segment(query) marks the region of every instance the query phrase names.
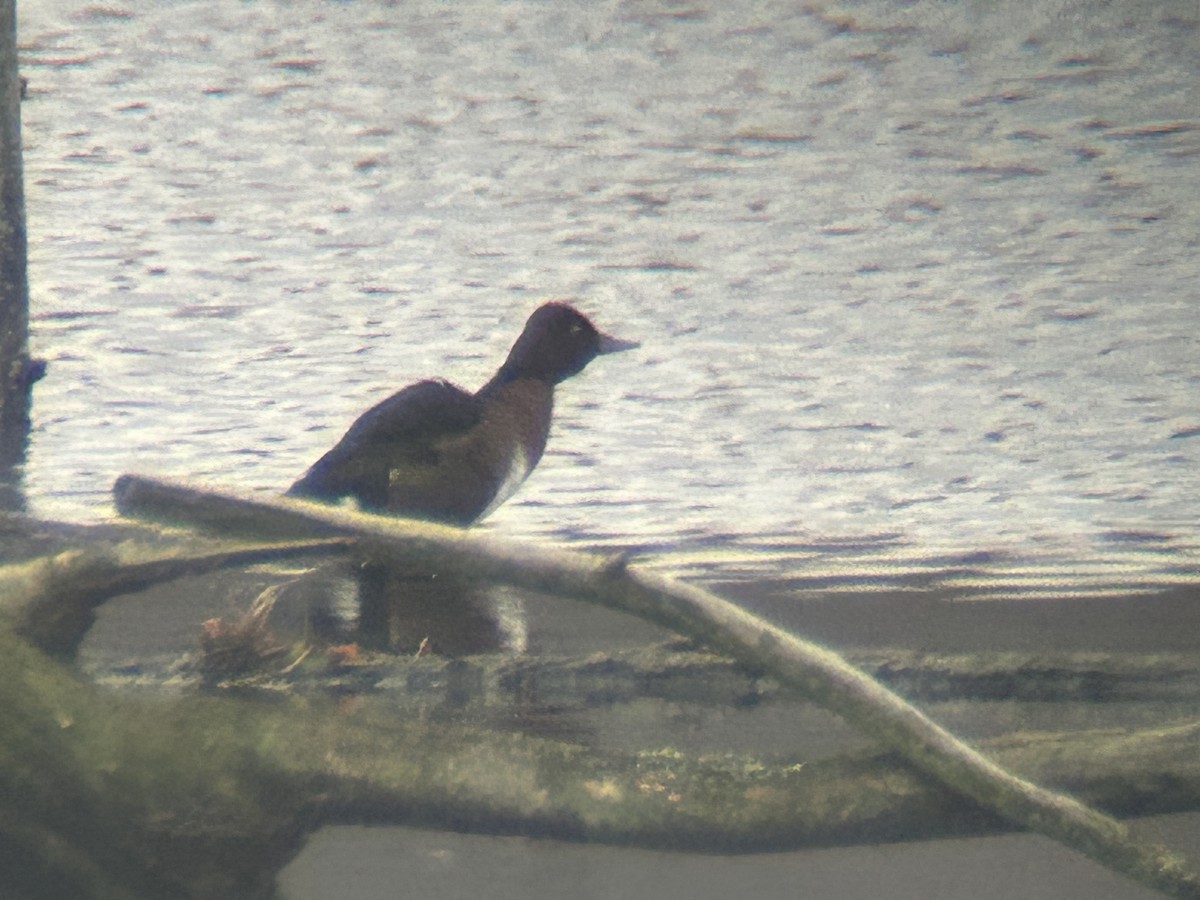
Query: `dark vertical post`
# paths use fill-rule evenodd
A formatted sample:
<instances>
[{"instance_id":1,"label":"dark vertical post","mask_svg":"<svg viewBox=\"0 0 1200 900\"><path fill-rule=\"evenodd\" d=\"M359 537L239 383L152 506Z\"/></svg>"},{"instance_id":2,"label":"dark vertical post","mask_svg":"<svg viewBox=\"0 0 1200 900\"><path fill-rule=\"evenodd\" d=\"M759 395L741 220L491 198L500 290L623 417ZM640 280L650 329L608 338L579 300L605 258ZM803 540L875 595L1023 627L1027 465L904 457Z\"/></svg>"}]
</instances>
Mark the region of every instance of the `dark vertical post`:
<instances>
[{"instance_id":1,"label":"dark vertical post","mask_svg":"<svg viewBox=\"0 0 1200 900\"><path fill-rule=\"evenodd\" d=\"M16 0L0 0L0 508L19 508L22 502L15 472L24 459L28 435L31 386L40 369L30 360L28 342L28 289L26 255L26 232L20 123L21 86L17 60L16 31Z\"/></svg>"}]
</instances>

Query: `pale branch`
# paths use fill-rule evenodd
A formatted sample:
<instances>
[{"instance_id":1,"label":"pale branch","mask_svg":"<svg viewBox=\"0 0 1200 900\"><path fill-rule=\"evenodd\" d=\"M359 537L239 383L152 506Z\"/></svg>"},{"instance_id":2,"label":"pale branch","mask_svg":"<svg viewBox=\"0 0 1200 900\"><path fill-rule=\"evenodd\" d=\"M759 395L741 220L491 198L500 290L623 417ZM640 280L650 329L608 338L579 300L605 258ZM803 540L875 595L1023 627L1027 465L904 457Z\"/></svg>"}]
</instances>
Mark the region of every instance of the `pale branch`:
<instances>
[{"instance_id":1,"label":"pale branch","mask_svg":"<svg viewBox=\"0 0 1200 900\"><path fill-rule=\"evenodd\" d=\"M113 488L121 511L128 515L148 515L220 528L264 527L270 533L315 534L353 534L377 546L380 553L397 562L424 566L623 610L693 638L755 670L771 674L842 717L934 779L1012 823L1046 835L1131 878L1174 897L1200 898L1200 879L1178 855L1133 840L1125 826L1075 800L1021 780L958 739L921 712L826 649L781 630L701 588L628 567L623 560L560 550L528 549L497 538L438 525L363 514L287 498L255 499L126 475Z\"/></svg>"}]
</instances>

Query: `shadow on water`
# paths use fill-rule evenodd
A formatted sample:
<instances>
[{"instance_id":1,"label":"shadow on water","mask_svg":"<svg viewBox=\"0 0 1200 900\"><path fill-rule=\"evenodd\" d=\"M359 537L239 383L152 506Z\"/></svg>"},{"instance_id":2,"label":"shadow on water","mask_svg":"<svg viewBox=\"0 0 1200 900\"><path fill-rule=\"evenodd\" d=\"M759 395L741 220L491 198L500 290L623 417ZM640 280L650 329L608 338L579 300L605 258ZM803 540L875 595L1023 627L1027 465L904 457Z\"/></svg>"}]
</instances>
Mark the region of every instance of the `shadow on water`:
<instances>
[{"instance_id":1,"label":"shadow on water","mask_svg":"<svg viewBox=\"0 0 1200 900\"><path fill-rule=\"evenodd\" d=\"M9 392L0 401L0 511L13 512L26 512L26 494L24 484L25 464L28 452L31 427L30 411L32 404L32 387L46 372L46 363L42 360L30 360L22 354L15 362L0 360L0 367L7 371L14 365L19 373L17 377L6 383Z\"/></svg>"},{"instance_id":2,"label":"shadow on water","mask_svg":"<svg viewBox=\"0 0 1200 900\"><path fill-rule=\"evenodd\" d=\"M291 630L306 628L326 643L352 643L370 650L406 655L428 652L450 657L525 650L525 623L518 604L497 600L488 589L448 573L433 574L399 570L389 565L371 563L322 567L290 581L277 598L274 626Z\"/></svg>"},{"instance_id":3,"label":"shadow on water","mask_svg":"<svg viewBox=\"0 0 1200 900\"><path fill-rule=\"evenodd\" d=\"M0 466L0 511L9 512L22 512L26 509L24 494L22 487L22 472L20 466Z\"/></svg>"},{"instance_id":4,"label":"shadow on water","mask_svg":"<svg viewBox=\"0 0 1200 900\"><path fill-rule=\"evenodd\" d=\"M18 359L15 364L21 374L15 379L5 384L6 394L0 400L0 512L24 512L26 508L26 495L24 487L24 469L28 450L31 423L29 413L33 383L44 375L45 362ZM0 367L7 371L13 363L0 358Z\"/></svg>"}]
</instances>

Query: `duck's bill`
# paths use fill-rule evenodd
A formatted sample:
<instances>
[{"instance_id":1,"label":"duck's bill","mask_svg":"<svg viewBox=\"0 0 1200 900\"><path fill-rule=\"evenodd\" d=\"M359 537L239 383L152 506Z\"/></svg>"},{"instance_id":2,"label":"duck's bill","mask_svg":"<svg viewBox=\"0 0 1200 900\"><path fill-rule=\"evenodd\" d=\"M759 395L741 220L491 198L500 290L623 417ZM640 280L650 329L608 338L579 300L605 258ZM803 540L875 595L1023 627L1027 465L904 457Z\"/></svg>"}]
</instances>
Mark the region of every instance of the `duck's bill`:
<instances>
[{"instance_id":1,"label":"duck's bill","mask_svg":"<svg viewBox=\"0 0 1200 900\"><path fill-rule=\"evenodd\" d=\"M617 352L634 349L640 347L640 342L617 338L610 335L601 333L600 336L599 353L603 354Z\"/></svg>"}]
</instances>

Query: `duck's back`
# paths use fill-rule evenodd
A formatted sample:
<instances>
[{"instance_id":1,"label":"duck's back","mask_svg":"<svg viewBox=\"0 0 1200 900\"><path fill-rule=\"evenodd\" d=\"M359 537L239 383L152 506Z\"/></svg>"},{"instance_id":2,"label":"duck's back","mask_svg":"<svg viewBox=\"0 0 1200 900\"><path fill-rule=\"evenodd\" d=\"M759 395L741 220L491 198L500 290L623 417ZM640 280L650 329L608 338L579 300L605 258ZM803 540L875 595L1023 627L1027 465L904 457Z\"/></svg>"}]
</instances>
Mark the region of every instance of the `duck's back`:
<instances>
[{"instance_id":1,"label":"duck's back","mask_svg":"<svg viewBox=\"0 0 1200 900\"><path fill-rule=\"evenodd\" d=\"M383 511L389 507L389 485L396 470L435 470L439 464L439 445L469 431L482 419L481 403L476 397L445 381L427 380L412 385L385 399L359 417L336 445L316 462L287 492L291 495L330 501L353 497L365 508ZM397 512L452 521L460 517L451 513L445 515L433 500L417 503Z\"/></svg>"}]
</instances>

